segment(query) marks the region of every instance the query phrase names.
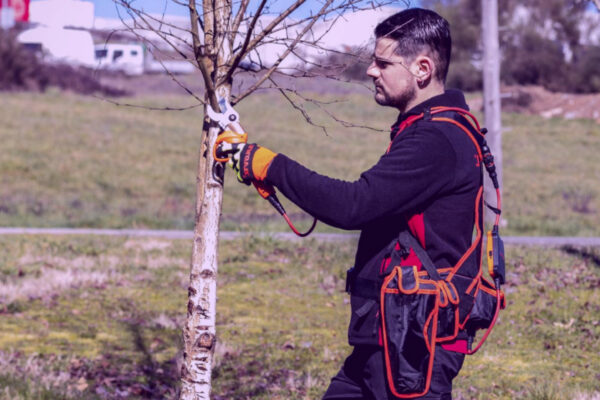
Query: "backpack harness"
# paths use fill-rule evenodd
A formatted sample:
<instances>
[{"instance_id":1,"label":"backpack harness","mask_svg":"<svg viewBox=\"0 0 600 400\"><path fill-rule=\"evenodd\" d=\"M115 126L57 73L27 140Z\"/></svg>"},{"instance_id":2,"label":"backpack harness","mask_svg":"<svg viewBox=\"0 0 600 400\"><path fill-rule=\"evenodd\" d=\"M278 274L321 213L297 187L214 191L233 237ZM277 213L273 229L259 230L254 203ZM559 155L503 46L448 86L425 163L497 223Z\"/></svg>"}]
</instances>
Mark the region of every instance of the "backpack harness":
<instances>
[{"instance_id":1,"label":"backpack harness","mask_svg":"<svg viewBox=\"0 0 600 400\"><path fill-rule=\"evenodd\" d=\"M507 306L501 286L505 281L505 267L503 242L499 235L499 226L501 210L501 197L493 157L484 137L487 130L481 128L476 118L464 109L453 107L433 107L420 114L411 116L401 123L388 148L389 153L393 141L400 132L419 120L450 123L461 129L472 141L496 191L497 197L496 208L486 204L496 215L494 225L487 235L486 260L493 283L483 277L482 257L477 257L483 238L482 198L483 192L483 181L479 187L475 203L475 224L476 236L471 245L452 268L437 269L417 239L406 228L388 247L387 257L383 261L385 271L392 267L390 273L376 280L357 278L350 269L347 279L347 291L353 295L373 299L379 303L381 320L381 339L384 349L387 377L390 390L397 398L412 398L422 396L429 391L436 344L447 344L450 350L470 354L477 352L487 338L496 322L500 310ZM400 260L406 258L412 250L424 268L400 265ZM476 330L487 329L482 338L473 350L473 343ZM467 331L466 345L456 346L459 331ZM454 119L437 114L452 112ZM476 271L472 270L473 261L477 267Z\"/></svg>"}]
</instances>

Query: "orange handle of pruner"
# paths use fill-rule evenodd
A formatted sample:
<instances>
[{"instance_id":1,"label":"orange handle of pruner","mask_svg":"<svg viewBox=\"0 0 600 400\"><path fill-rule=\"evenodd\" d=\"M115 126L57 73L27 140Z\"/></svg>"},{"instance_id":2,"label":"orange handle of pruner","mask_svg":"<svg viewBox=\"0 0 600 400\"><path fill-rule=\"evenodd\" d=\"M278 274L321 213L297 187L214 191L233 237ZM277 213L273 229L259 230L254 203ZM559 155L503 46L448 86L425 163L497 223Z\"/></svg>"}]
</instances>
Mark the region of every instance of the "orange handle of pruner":
<instances>
[{"instance_id":1,"label":"orange handle of pruner","mask_svg":"<svg viewBox=\"0 0 600 400\"><path fill-rule=\"evenodd\" d=\"M220 162L228 162L230 157L224 158L218 157L216 151L217 148L220 143L225 142L233 144L234 143L247 143L248 136L246 133L242 134L237 133L233 131L227 130L218 135L216 142L213 148L213 157L215 161Z\"/></svg>"},{"instance_id":2,"label":"orange handle of pruner","mask_svg":"<svg viewBox=\"0 0 600 400\"><path fill-rule=\"evenodd\" d=\"M254 181L252 182L260 196L265 199L266 199L271 195L275 194L275 189L270 185L266 183L258 181Z\"/></svg>"}]
</instances>

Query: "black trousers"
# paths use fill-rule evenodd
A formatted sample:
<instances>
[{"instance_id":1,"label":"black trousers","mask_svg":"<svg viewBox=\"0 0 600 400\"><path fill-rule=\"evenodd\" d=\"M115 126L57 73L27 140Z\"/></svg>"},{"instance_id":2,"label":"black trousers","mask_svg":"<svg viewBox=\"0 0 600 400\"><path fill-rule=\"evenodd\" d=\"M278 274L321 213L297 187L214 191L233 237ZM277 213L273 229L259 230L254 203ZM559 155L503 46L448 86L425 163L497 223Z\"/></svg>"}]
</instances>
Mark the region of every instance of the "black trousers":
<instances>
[{"instance_id":1,"label":"black trousers","mask_svg":"<svg viewBox=\"0 0 600 400\"><path fill-rule=\"evenodd\" d=\"M357 346L346 360L337 375L332 378L330 385L322 400L392 400L397 399L389 390L386 378L385 363L383 356L383 348L376 346ZM464 360L464 354L444 350L441 346L436 346L430 389L427 394L419 399L436 400L452 400L452 381L458 374Z\"/></svg>"}]
</instances>

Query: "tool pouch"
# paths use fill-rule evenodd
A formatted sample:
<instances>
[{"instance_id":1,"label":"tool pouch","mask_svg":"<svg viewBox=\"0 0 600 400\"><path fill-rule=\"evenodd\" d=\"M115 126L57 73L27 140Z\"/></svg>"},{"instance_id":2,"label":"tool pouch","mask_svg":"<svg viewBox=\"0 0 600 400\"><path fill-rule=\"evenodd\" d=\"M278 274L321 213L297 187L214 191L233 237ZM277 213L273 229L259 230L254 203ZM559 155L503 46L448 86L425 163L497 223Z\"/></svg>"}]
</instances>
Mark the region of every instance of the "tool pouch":
<instances>
[{"instance_id":1,"label":"tool pouch","mask_svg":"<svg viewBox=\"0 0 600 400\"><path fill-rule=\"evenodd\" d=\"M445 281L435 281L429 278L426 271L417 272L417 266L396 266L386 278L381 289L381 298L380 302L382 321L382 332L388 384L393 394L399 398L411 398L421 396L428 392L432 372L436 339L442 330L444 334L454 331L457 297L451 297ZM443 324L439 323L444 318Z\"/></svg>"},{"instance_id":2,"label":"tool pouch","mask_svg":"<svg viewBox=\"0 0 600 400\"><path fill-rule=\"evenodd\" d=\"M469 332L474 332L480 329L487 329L491 324L495 314L497 303L496 291L492 283L486 279L482 277L479 282L478 288L475 295L475 299L473 307L464 325L465 329ZM504 309L506 305L504 294L501 290L501 303L500 308Z\"/></svg>"}]
</instances>

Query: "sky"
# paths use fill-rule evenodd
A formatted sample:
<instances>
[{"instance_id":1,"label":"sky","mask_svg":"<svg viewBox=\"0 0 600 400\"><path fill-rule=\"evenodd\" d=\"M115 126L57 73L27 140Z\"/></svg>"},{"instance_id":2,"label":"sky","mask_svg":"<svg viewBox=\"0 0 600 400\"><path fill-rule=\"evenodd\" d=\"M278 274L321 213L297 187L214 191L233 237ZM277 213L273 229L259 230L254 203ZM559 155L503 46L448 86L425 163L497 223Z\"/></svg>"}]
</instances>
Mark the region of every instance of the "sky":
<instances>
[{"instance_id":1,"label":"sky","mask_svg":"<svg viewBox=\"0 0 600 400\"><path fill-rule=\"evenodd\" d=\"M163 13L173 15L186 15L186 8L178 5L170 1L160 0L136 0L131 3L136 6L140 6L144 8L146 12L155 13ZM115 4L112 0L86 0L94 3L95 12L95 16L107 18L118 18L118 16Z\"/></svg>"}]
</instances>

